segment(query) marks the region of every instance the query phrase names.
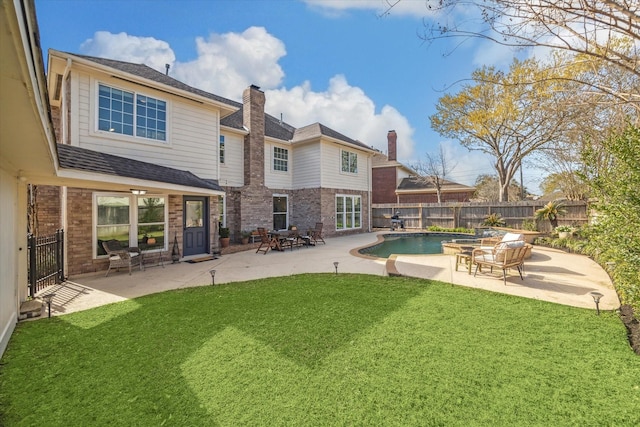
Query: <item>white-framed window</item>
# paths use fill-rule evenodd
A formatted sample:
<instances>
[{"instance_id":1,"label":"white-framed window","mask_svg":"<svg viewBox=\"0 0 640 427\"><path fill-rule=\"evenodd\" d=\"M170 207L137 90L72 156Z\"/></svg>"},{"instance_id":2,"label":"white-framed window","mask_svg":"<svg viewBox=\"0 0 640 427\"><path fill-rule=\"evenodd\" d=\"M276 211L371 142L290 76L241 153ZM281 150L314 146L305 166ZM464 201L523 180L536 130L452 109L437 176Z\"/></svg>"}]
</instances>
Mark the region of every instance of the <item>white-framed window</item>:
<instances>
[{"instance_id":1,"label":"white-framed window","mask_svg":"<svg viewBox=\"0 0 640 427\"><path fill-rule=\"evenodd\" d=\"M282 230L288 228L288 196L281 194L273 194L273 230Z\"/></svg>"},{"instance_id":2,"label":"white-framed window","mask_svg":"<svg viewBox=\"0 0 640 427\"><path fill-rule=\"evenodd\" d=\"M95 257L106 255L101 243L110 240L118 240L123 248L131 246L147 251L152 250L160 251L167 250L168 240L167 232L168 228L167 198L163 195L147 195L141 196L112 193L94 193L94 218L93 225L95 246L93 252Z\"/></svg>"},{"instance_id":3,"label":"white-framed window","mask_svg":"<svg viewBox=\"0 0 640 427\"><path fill-rule=\"evenodd\" d=\"M279 147L274 147L273 152L273 171L281 171L285 172L288 171L288 149L283 148Z\"/></svg>"},{"instance_id":4,"label":"white-framed window","mask_svg":"<svg viewBox=\"0 0 640 427\"><path fill-rule=\"evenodd\" d=\"M338 195L336 197L336 230L345 230L361 228L361 196L355 195Z\"/></svg>"},{"instance_id":5,"label":"white-framed window","mask_svg":"<svg viewBox=\"0 0 640 427\"><path fill-rule=\"evenodd\" d=\"M98 83L98 101L97 130L160 141L167 141L167 105L166 101L134 92L121 89Z\"/></svg>"},{"instance_id":6,"label":"white-framed window","mask_svg":"<svg viewBox=\"0 0 640 427\"><path fill-rule=\"evenodd\" d=\"M354 174L358 173L357 162L357 153L351 152L345 150L341 150L341 171L347 173L354 173Z\"/></svg>"},{"instance_id":7,"label":"white-framed window","mask_svg":"<svg viewBox=\"0 0 640 427\"><path fill-rule=\"evenodd\" d=\"M224 135L220 135L219 140L219 162L222 164L226 163L225 162L225 137Z\"/></svg>"}]
</instances>

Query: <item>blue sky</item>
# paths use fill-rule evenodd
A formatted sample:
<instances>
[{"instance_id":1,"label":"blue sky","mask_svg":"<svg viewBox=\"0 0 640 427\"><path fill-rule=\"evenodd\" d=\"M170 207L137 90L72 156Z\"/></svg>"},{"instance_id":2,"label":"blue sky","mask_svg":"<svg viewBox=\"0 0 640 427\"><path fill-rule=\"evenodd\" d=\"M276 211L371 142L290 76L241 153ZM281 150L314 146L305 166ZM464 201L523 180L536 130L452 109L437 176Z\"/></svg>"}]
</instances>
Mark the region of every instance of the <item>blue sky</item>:
<instances>
[{"instance_id":1,"label":"blue sky","mask_svg":"<svg viewBox=\"0 0 640 427\"><path fill-rule=\"evenodd\" d=\"M35 0L44 55L49 48L146 64L164 72L166 62L171 65L170 74L185 83L240 102L243 88L251 84L260 85L267 98L267 112L295 126L320 122L346 135L387 152L387 130L394 129L398 132L398 156L400 161L411 164L438 150L439 143L444 145L448 155L457 165L448 178L471 186L479 174L493 174L490 158L478 152L470 152L456 142L441 137L430 128L429 119L445 89L458 90L457 81L468 78L473 70L483 65L508 66L513 55L508 49L472 39L451 53L451 45L444 41L428 46L417 36L424 28L423 19L430 19L424 0L403 0L385 16L380 16L388 0ZM525 187L538 191L539 174L525 170Z\"/></svg>"}]
</instances>

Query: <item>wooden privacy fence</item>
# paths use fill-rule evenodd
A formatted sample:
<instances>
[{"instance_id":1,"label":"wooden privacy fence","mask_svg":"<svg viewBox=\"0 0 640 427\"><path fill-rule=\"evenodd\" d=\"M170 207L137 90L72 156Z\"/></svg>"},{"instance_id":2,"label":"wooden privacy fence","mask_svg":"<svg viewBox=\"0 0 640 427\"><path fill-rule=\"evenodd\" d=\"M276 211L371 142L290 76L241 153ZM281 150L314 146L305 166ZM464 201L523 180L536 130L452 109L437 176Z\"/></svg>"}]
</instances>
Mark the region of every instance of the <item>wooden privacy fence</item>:
<instances>
[{"instance_id":1,"label":"wooden privacy fence","mask_svg":"<svg viewBox=\"0 0 640 427\"><path fill-rule=\"evenodd\" d=\"M541 208L548 202L542 201L522 201L518 202L491 202L481 203L469 202L465 203L455 202L436 204L438 203L408 204L372 204L372 228L390 228L391 216L395 212L399 212L406 228L415 229L424 229L434 225L445 228L455 228L459 227L472 228L480 227L485 218L492 214L499 214L506 222L506 227L521 228L524 221L531 222L535 219L535 211ZM566 214L558 218L558 225L569 225L578 226L588 223L588 203L583 201L565 201ZM537 230L543 232L551 232L551 226L548 220L537 223Z\"/></svg>"}]
</instances>

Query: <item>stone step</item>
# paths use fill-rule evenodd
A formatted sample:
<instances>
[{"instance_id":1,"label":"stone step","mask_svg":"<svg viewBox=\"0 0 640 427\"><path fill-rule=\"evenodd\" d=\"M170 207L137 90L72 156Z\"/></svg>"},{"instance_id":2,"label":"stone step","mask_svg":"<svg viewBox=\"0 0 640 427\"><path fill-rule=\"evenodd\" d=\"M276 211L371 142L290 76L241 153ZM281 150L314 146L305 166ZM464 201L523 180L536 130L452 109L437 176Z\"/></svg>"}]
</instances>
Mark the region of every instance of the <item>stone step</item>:
<instances>
[{"instance_id":1,"label":"stone step","mask_svg":"<svg viewBox=\"0 0 640 427\"><path fill-rule=\"evenodd\" d=\"M42 316L42 310L44 305L42 301L36 300L29 300L21 304L20 311L18 318L20 320L22 320Z\"/></svg>"}]
</instances>

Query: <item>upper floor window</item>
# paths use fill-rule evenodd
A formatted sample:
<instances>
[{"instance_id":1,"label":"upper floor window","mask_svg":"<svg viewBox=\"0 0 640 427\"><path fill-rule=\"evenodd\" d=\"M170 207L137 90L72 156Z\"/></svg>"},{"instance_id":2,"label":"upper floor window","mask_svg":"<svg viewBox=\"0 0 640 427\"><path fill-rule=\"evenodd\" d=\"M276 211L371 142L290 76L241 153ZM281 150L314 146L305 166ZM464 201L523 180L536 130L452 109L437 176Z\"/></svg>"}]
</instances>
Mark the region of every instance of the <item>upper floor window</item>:
<instances>
[{"instance_id":1,"label":"upper floor window","mask_svg":"<svg viewBox=\"0 0 640 427\"><path fill-rule=\"evenodd\" d=\"M98 100L98 130L162 141L166 141L166 102L155 98L115 88L100 84Z\"/></svg>"},{"instance_id":2,"label":"upper floor window","mask_svg":"<svg viewBox=\"0 0 640 427\"><path fill-rule=\"evenodd\" d=\"M220 135L219 140L219 161L221 164L225 163L225 139L224 135Z\"/></svg>"},{"instance_id":3,"label":"upper floor window","mask_svg":"<svg viewBox=\"0 0 640 427\"><path fill-rule=\"evenodd\" d=\"M357 164L357 154L352 152L342 150L341 155L341 168L342 172L354 173L358 173Z\"/></svg>"},{"instance_id":4,"label":"upper floor window","mask_svg":"<svg viewBox=\"0 0 640 427\"><path fill-rule=\"evenodd\" d=\"M273 158L273 169L277 171L288 171L288 149L278 147L274 147Z\"/></svg>"}]
</instances>

